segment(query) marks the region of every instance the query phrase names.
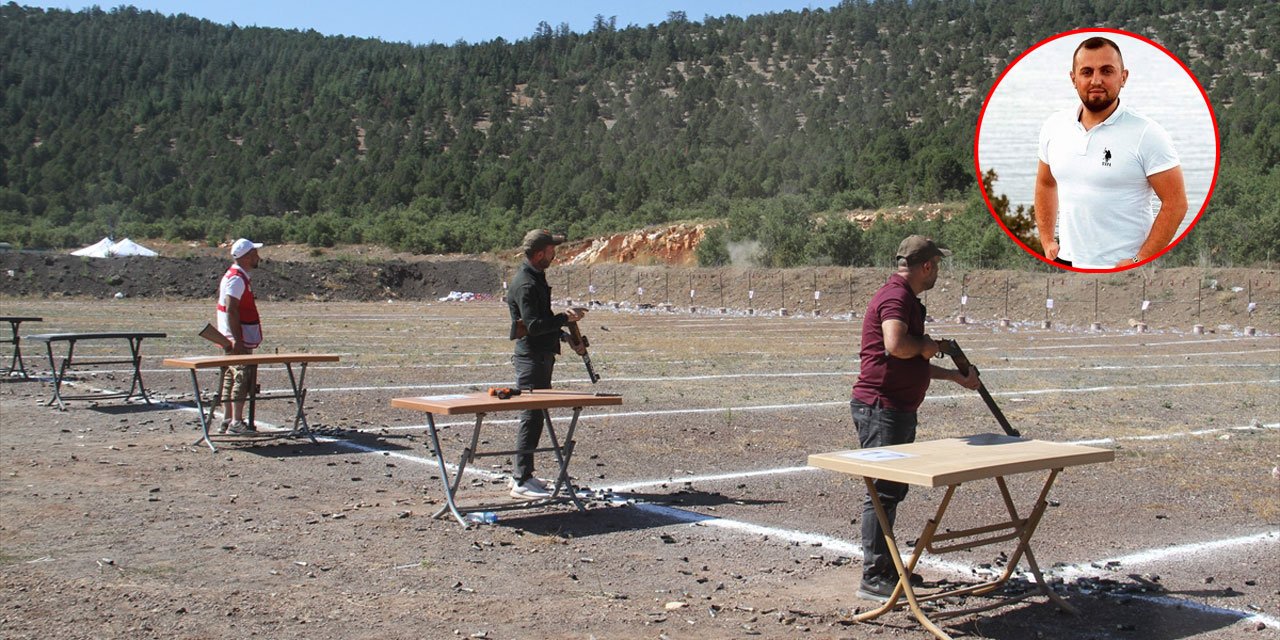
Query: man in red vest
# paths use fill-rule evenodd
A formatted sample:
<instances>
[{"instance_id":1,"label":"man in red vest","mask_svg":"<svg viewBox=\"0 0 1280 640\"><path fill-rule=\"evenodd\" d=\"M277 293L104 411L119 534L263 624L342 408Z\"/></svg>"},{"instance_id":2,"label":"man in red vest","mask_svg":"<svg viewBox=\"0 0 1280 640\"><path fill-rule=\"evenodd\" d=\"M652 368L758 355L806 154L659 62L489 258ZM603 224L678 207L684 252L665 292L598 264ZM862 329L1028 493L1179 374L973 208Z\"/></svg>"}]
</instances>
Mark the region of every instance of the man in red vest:
<instances>
[{"instance_id":1,"label":"man in red vest","mask_svg":"<svg viewBox=\"0 0 1280 640\"><path fill-rule=\"evenodd\" d=\"M260 320L251 287L249 271L257 267L261 260L258 251L264 245L242 238L231 245L233 263L221 279L217 303L218 329L232 345L224 350L227 355L250 354L263 341ZM248 392L256 381L256 365L225 367L222 371L221 396L224 401L224 418L219 429L220 433L229 432L239 434L255 431L255 427L244 422L244 404Z\"/></svg>"}]
</instances>

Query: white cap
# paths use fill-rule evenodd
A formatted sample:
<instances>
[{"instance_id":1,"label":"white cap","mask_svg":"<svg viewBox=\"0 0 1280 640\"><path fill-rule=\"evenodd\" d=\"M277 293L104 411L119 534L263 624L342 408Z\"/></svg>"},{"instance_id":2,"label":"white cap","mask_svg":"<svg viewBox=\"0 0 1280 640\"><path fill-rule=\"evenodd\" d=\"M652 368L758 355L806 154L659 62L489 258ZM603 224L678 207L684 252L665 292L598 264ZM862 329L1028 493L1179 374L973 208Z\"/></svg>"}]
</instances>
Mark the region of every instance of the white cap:
<instances>
[{"instance_id":1,"label":"white cap","mask_svg":"<svg viewBox=\"0 0 1280 640\"><path fill-rule=\"evenodd\" d=\"M249 253L249 252L264 246L262 243L254 243L249 240L244 238L240 238L234 242L231 248L231 254L234 259L238 259Z\"/></svg>"}]
</instances>

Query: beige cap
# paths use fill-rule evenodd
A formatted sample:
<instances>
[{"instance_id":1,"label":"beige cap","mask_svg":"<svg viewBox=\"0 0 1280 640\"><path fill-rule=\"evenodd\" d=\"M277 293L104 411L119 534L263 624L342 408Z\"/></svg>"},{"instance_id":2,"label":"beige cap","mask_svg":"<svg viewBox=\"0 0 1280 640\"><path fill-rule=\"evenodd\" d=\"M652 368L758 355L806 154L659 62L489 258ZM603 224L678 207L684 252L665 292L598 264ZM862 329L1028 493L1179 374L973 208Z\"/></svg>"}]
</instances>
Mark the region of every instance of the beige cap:
<instances>
[{"instance_id":1,"label":"beige cap","mask_svg":"<svg viewBox=\"0 0 1280 640\"><path fill-rule=\"evenodd\" d=\"M528 232L525 236L522 245L523 250L527 254L535 252L549 245L559 245L566 241L566 237L562 234L555 234L545 229L536 229Z\"/></svg>"},{"instance_id":2,"label":"beige cap","mask_svg":"<svg viewBox=\"0 0 1280 640\"><path fill-rule=\"evenodd\" d=\"M919 235L911 235L902 241L897 251L896 258L900 259L905 258L909 264L917 264L925 262L937 256L949 256L953 253L945 248L940 247L929 238Z\"/></svg>"}]
</instances>

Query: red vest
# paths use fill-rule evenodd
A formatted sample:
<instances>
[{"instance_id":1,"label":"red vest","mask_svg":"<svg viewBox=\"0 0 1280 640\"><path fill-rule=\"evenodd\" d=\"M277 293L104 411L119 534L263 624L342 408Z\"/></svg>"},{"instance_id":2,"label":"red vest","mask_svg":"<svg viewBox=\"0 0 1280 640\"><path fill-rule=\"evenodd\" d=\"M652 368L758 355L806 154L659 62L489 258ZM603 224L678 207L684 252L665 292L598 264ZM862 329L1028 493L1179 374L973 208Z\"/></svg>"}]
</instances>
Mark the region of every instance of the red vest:
<instances>
[{"instance_id":1,"label":"red vest","mask_svg":"<svg viewBox=\"0 0 1280 640\"><path fill-rule=\"evenodd\" d=\"M251 283L248 273L237 265L233 264L223 276L224 281L230 278L241 278L245 284L244 294L240 297L238 306L240 325L252 327L254 331L246 331L244 337L247 348L255 348L261 341L260 318L251 288ZM217 311L225 314L227 310L221 301L220 295L217 305Z\"/></svg>"}]
</instances>

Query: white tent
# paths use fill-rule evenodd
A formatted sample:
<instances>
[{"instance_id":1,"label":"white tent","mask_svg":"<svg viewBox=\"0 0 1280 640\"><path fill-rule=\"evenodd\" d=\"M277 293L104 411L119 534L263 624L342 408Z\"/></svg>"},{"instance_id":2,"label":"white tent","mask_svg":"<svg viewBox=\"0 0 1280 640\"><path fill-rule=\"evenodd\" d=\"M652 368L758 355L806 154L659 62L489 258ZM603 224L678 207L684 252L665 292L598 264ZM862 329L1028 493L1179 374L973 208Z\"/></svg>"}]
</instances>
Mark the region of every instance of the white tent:
<instances>
[{"instance_id":1,"label":"white tent","mask_svg":"<svg viewBox=\"0 0 1280 640\"><path fill-rule=\"evenodd\" d=\"M72 255L87 257L96 257L101 258L121 256L140 256L153 257L159 255L155 251L138 244L127 238L115 243L108 237L90 246L74 251Z\"/></svg>"},{"instance_id":2,"label":"white tent","mask_svg":"<svg viewBox=\"0 0 1280 640\"><path fill-rule=\"evenodd\" d=\"M158 253L127 238L126 238L111 246L109 253L113 256L136 256L153 257L158 256Z\"/></svg>"},{"instance_id":3,"label":"white tent","mask_svg":"<svg viewBox=\"0 0 1280 640\"><path fill-rule=\"evenodd\" d=\"M108 257L113 243L110 237L105 237L94 244L72 252L72 255L87 257Z\"/></svg>"}]
</instances>

